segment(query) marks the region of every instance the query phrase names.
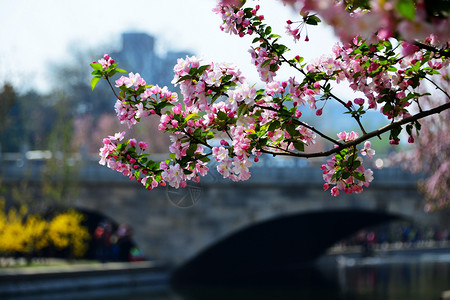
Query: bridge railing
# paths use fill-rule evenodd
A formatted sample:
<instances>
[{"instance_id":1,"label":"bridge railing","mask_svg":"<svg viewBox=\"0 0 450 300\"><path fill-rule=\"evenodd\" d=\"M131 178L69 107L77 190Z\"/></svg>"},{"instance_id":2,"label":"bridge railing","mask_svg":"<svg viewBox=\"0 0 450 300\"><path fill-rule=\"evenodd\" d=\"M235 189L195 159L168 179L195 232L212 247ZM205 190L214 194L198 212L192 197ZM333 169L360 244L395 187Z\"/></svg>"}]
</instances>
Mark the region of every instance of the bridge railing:
<instances>
[{"instance_id":1,"label":"bridge railing","mask_svg":"<svg viewBox=\"0 0 450 300\"><path fill-rule=\"evenodd\" d=\"M320 165L317 160L308 160L289 157L288 158L280 157L263 156L258 163L254 163L251 169L252 175L249 181L237 184L277 184L282 185L303 184L307 185L314 184L323 184L322 172L320 169ZM42 170L49 158L52 159L52 154L41 150L41 153L4 153L0 158L0 175L3 182L11 182L24 181L37 182L41 180ZM86 183L111 183L130 184L129 180L120 174L103 166L99 165L97 157L90 157L86 156L82 158L78 153L70 157L71 162L68 164L78 169L78 181ZM418 179L422 178L422 174L415 174L405 171L398 167L377 168L372 166L375 179L372 184L377 185L415 186ZM203 184L236 184L227 179L223 179L221 175L215 171L215 163L211 162L209 174L201 180ZM157 154L152 157L156 160L162 160L167 158L167 154ZM137 184L135 181L131 184Z\"/></svg>"}]
</instances>

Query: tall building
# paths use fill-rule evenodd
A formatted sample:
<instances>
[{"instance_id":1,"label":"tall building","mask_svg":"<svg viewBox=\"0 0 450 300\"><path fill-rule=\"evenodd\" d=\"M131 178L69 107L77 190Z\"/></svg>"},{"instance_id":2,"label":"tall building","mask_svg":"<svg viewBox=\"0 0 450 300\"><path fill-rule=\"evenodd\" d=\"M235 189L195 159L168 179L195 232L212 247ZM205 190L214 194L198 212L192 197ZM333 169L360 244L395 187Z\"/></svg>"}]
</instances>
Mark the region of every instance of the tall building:
<instances>
[{"instance_id":1,"label":"tall building","mask_svg":"<svg viewBox=\"0 0 450 300\"><path fill-rule=\"evenodd\" d=\"M122 48L119 52L109 54L120 64L120 68L124 69L129 72L138 73L145 79L148 84L157 84L161 86L168 86L170 90L172 86L171 82L173 78L173 66L176 64L177 58L183 58L187 55L192 55L191 53L184 51L168 51L167 53L160 56L155 50L155 38L144 33L122 33Z\"/></svg>"}]
</instances>

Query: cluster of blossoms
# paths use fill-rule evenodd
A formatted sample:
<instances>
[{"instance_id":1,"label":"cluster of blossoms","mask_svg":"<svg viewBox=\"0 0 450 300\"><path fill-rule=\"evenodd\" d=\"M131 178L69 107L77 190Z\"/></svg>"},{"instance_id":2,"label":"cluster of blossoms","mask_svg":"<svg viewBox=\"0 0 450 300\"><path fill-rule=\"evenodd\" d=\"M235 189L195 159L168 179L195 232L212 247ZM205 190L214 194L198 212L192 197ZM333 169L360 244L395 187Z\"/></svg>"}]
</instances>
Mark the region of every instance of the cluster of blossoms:
<instances>
[{"instance_id":1,"label":"cluster of blossoms","mask_svg":"<svg viewBox=\"0 0 450 300\"><path fill-rule=\"evenodd\" d=\"M449 59L437 51L428 51L425 47L437 47L439 43L435 35L431 35L422 42L425 49L403 41L400 46L401 52L396 52L391 40L382 39L378 36L374 36L371 43L363 40L358 35L350 42L343 45L337 44L333 47L333 54L322 57L305 67L310 77L320 74L321 78L327 80L334 80L338 84L346 81L351 89L364 95L366 99L357 96L353 101L348 101L345 105L354 116L359 117L368 109L376 110L380 107L380 112L391 120L410 117L412 112L418 108L410 104L419 103L419 98L425 95L418 92L417 89L424 78L439 74L449 66ZM398 132L391 132L391 144L399 144ZM408 141L413 142L411 134ZM367 102L367 106L363 105Z\"/></svg>"},{"instance_id":2,"label":"cluster of blossoms","mask_svg":"<svg viewBox=\"0 0 450 300\"><path fill-rule=\"evenodd\" d=\"M204 64L202 59L194 56L178 59L174 69L174 77L172 83L181 90L182 99L165 87L148 85L138 73L120 77L114 84L120 90L115 107L120 122L132 127L143 118L153 116L159 117L158 129L170 135L170 159L154 162L145 151L149 145L132 139L124 141L124 132L104 139L100 154L100 163L142 183L148 189L167 184L176 188L186 186L189 180L198 181L209 172L208 164L210 157L218 161L217 170L223 177L236 181L249 179L252 160L257 164L262 153L289 155L303 157L313 157L304 149L316 143L317 135L331 143L336 147L326 153L334 156L322 166L325 190L332 186L331 193L336 197L341 189L347 193L360 193L373 179L373 171L364 168L362 156L372 157L375 153L368 141L364 142L364 148L358 151L357 146L363 142L356 132L340 132L336 141L303 121L301 109L306 106L320 116L324 107L318 108L317 101L334 100L343 105L357 122L364 134L368 136L359 120L366 110L381 106L381 110L392 122L390 131L392 143L398 143L401 126L393 126L395 120L412 116L408 107L422 96L416 89L425 77L437 74L449 61L437 51L430 51L426 48L438 45L437 37L430 36L421 48L405 42L402 46L403 52L401 56L386 35L381 30L368 41L359 36L333 48L333 54L322 58L311 64L302 64L303 58L297 55L290 61L283 56L289 49L278 42L279 36L273 33L270 27L262 23L263 16L257 14L259 7L242 9L234 4L227 4L231 1L220 1L214 11L222 17L221 30L240 36L255 34L254 45L249 51L252 61L265 85L264 89L258 89L248 84L239 69L235 65L213 62ZM117 72L125 72L106 54L103 59L92 64L94 77L91 83L93 88L100 78L109 78ZM362 93L365 98L357 97L352 101L343 101L332 94L330 81L341 83L346 81L353 90ZM286 81L275 80L276 72L284 62L301 74L304 78L300 80L293 76ZM303 23L313 25L321 21L317 16L308 14L307 10L314 7L307 1L297 1L303 3L306 10L302 11ZM416 122L408 125L407 130L410 135L413 124L419 131L420 125ZM226 135L227 139L221 139L220 146L214 145L215 138ZM296 40L299 32L289 27L291 33Z\"/></svg>"},{"instance_id":3,"label":"cluster of blossoms","mask_svg":"<svg viewBox=\"0 0 450 300\"><path fill-rule=\"evenodd\" d=\"M103 70L107 70L111 65L115 63L115 61L107 54L105 54L103 58L101 58L96 62L99 63L101 65Z\"/></svg>"},{"instance_id":4,"label":"cluster of blossoms","mask_svg":"<svg viewBox=\"0 0 450 300\"><path fill-rule=\"evenodd\" d=\"M320 167L323 171L323 178L325 181L324 190L328 190L331 184L335 186L331 188L331 194L335 196L339 195L339 191L342 190L346 193L359 193L363 191L363 186L368 187L373 178L373 171L369 169L364 169L362 158L358 156L358 153L355 148L347 148L342 150ZM350 142L358 138L358 134L353 131L349 133L345 132L340 132L338 135L339 139L344 142ZM367 155L370 159L375 154L375 150L371 149L371 145L370 142L366 142L363 149L359 152L364 156Z\"/></svg>"},{"instance_id":5,"label":"cluster of blossoms","mask_svg":"<svg viewBox=\"0 0 450 300\"><path fill-rule=\"evenodd\" d=\"M174 68L174 78L172 82L175 86L179 86L184 99L183 100L187 110L192 110L209 111L212 106L207 102L207 97L219 96L225 91L224 87L233 86L244 82L245 78L242 76L241 72L235 65L222 63L223 64L212 64L199 66L202 59L192 56L185 59L179 58Z\"/></svg>"},{"instance_id":6,"label":"cluster of blossoms","mask_svg":"<svg viewBox=\"0 0 450 300\"><path fill-rule=\"evenodd\" d=\"M407 1L397 0L385 1L371 0L362 7L358 7L355 3L348 5L347 1L307 0L282 0L287 4L292 5L297 11L301 11L304 17L310 12L317 13L322 19L333 27L337 36L344 41L350 41L357 35L361 36L365 39L371 39L374 32L377 32L387 38L399 35L405 40L410 41L423 39L431 33L436 34L442 40L450 40L450 33L448 29L450 26L449 19L443 16L439 13L439 9L445 9L440 2L427 1L423 0L415 1Z\"/></svg>"},{"instance_id":7,"label":"cluster of blossoms","mask_svg":"<svg viewBox=\"0 0 450 300\"><path fill-rule=\"evenodd\" d=\"M253 9L236 9L235 3L228 3L225 1L220 1L217 5L212 11L221 16L223 22L220 26L221 30L227 33L238 35L241 37L245 36L247 34L252 36L254 29L251 25L252 19L255 20L262 21L265 17L262 15L257 15L257 13L260 8L259 4Z\"/></svg>"},{"instance_id":8,"label":"cluster of blossoms","mask_svg":"<svg viewBox=\"0 0 450 300\"><path fill-rule=\"evenodd\" d=\"M249 53L251 54L252 64L256 67L261 80L266 83L273 81L274 77L276 76L276 72L279 68L277 55L269 51L263 45L258 47L249 49Z\"/></svg>"},{"instance_id":9,"label":"cluster of blossoms","mask_svg":"<svg viewBox=\"0 0 450 300\"><path fill-rule=\"evenodd\" d=\"M165 87L161 88L158 86L146 86L145 80L141 77L139 73L134 74L130 73L128 77L122 76L115 82L117 87L121 89L123 96L127 92L132 91L136 91L134 98L123 99L123 97L117 100L114 107L119 120L122 124L126 124L130 129L143 118L155 113L153 106L156 102L166 101L169 103L174 103L178 101L178 97L176 93L172 93Z\"/></svg>"}]
</instances>

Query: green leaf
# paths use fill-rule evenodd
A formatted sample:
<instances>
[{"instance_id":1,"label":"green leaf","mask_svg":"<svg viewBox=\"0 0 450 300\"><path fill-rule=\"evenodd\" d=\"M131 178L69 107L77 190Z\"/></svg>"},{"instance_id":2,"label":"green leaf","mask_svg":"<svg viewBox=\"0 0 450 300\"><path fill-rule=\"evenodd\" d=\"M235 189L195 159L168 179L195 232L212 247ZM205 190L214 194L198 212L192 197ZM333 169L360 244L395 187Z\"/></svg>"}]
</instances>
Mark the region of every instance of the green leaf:
<instances>
[{"instance_id":1,"label":"green leaf","mask_svg":"<svg viewBox=\"0 0 450 300\"><path fill-rule=\"evenodd\" d=\"M279 124L281 123L277 120L274 121L273 120L269 126L268 131L273 131L279 128L281 124Z\"/></svg>"},{"instance_id":2,"label":"green leaf","mask_svg":"<svg viewBox=\"0 0 450 300\"><path fill-rule=\"evenodd\" d=\"M192 171L185 169L183 169L183 172L185 175L189 175L193 173Z\"/></svg>"},{"instance_id":3,"label":"green leaf","mask_svg":"<svg viewBox=\"0 0 450 300\"><path fill-rule=\"evenodd\" d=\"M304 143L300 141L295 141L297 142L293 142L294 147L297 151L304 152L305 145Z\"/></svg>"},{"instance_id":4,"label":"green leaf","mask_svg":"<svg viewBox=\"0 0 450 300\"><path fill-rule=\"evenodd\" d=\"M193 114L188 114L190 115L186 116L185 120L188 121L193 118L196 117L194 118L199 118L200 116L196 113L191 113Z\"/></svg>"},{"instance_id":5,"label":"green leaf","mask_svg":"<svg viewBox=\"0 0 450 300\"><path fill-rule=\"evenodd\" d=\"M311 25L319 25L317 24L321 22L321 19L318 17L314 15L313 15L306 17L305 23Z\"/></svg>"},{"instance_id":6,"label":"green leaf","mask_svg":"<svg viewBox=\"0 0 450 300\"><path fill-rule=\"evenodd\" d=\"M242 102L238 108L237 113L237 117L240 117L248 112L249 106L247 104L243 103Z\"/></svg>"},{"instance_id":7,"label":"green leaf","mask_svg":"<svg viewBox=\"0 0 450 300\"><path fill-rule=\"evenodd\" d=\"M103 71L103 67L100 63L94 62L95 63L91 63L90 66L94 69L99 71Z\"/></svg>"},{"instance_id":8,"label":"green leaf","mask_svg":"<svg viewBox=\"0 0 450 300\"><path fill-rule=\"evenodd\" d=\"M222 111L219 111L217 114L217 118L220 120L226 120L228 117L226 113Z\"/></svg>"},{"instance_id":9,"label":"green leaf","mask_svg":"<svg viewBox=\"0 0 450 300\"><path fill-rule=\"evenodd\" d=\"M91 87L93 91L95 87L101 78L100 76L96 76L92 78L91 81Z\"/></svg>"},{"instance_id":10,"label":"green leaf","mask_svg":"<svg viewBox=\"0 0 450 300\"><path fill-rule=\"evenodd\" d=\"M201 161L206 163L210 161L210 159L209 158L205 156L205 157L200 158L200 162Z\"/></svg>"},{"instance_id":11,"label":"green leaf","mask_svg":"<svg viewBox=\"0 0 450 300\"><path fill-rule=\"evenodd\" d=\"M344 180L349 178L351 174L349 172L345 171L343 171L342 174L342 179L344 179Z\"/></svg>"},{"instance_id":12,"label":"green leaf","mask_svg":"<svg viewBox=\"0 0 450 300\"><path fill-rule=\"evenodd\" d=\"M123 69L117 68L115 70L120 73L127 73L127 71Z\"/></svg>"},{"instance_id":13,"label":"green leaf","mask_svg":"<svg viewBox=\"0 0 450 300\"><path fill-rule=\"evenodd\" d=\"M190 144L189 148L186 151L186 155L190 156L190 157L194 156L194 154L198 147L198 144Z\"/></svg>"},{"instance_id":14,"label":"green leaf","mask_svg":"<svg viewBox=\"0 0 450 300\"><path fill-rule=\"evenodd\" d=\"M412 21L415 19L415 15L416 11L414 1L412 0L399 0L397 3L396 7L399 14L403 17L407 19Z\"/></svg>"},{"instance_id":15,"label":"green leaf","mask_svg":"<svg viewBox=\"0 0 450 300\"><path fill-rule=\"evenodd\" d=\"M262 39L259 37L257 37L253 39L252 43L255 43L260 41Z\"/></svg>"},{"instance_id":16,"label":"green leaf","mask_svg":"<svg viewBox=\"0 0 450 300\"><path fill-rule=\"evenodd\" d=\"M209 65L202 65L204 66L200 66L198 69L197 74L201 74L209 67L211 66Z\"/></svg>"},{"instance_id":17,"label":"green leaf","mask_svg":"<svg viewBox=\"0 0 450 300\"><path fill-rule=\"evenodd\" d=\"M268 65L269 65L272 60L271 58L270 58L266 60L261 64L260 68L262 68Z\"/></svg>"},{"instance_id":18,"label":"green leaf","mask_svg":"<svg viewBox=\"0 0 450 300\"><path fill-rule=\"evenodd\" d=\"M186 80L192 79L192 76L190 75L184 75L186 76L182 76L181 79L180 77L176 83L179 83Z\"/></svg>"},{"instance_id":19,"label":"green leaf","mask_svg":"<svg viewBox=\"0 0 450 300\"><path fill-rule=\"evenodd\" d=\"M356 173L353 173L353 177L357 179L357 180L364 181L365 181L365 177L362 173L358 172L354 172Z\"/></svg>"}]
</instances>

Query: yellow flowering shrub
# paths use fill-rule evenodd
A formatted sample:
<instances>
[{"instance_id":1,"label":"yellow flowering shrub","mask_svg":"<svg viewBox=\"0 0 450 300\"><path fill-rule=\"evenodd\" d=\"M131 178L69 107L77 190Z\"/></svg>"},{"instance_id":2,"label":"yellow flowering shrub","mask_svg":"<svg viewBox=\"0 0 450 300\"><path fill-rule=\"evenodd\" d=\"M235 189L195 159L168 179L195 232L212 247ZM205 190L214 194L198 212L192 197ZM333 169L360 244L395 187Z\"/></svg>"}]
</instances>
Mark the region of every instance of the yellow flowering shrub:
<instances>
[{"instance_id":1,"label":"yellow flowering shrub","mask_svg":"<svg viewBox=\"0 0 450 300\"><path fill-rule=\"evenodd\" d=\"M23 235L24 227L23 220L26 214L26 208L22 207L18 212L17 209L13 208L9 210L7 215L5 215L4 204L5 203L1 202L0 213L0 252L7 254L18 252L25 252L25 244L24 246L25 236Z\"/></svg>"},{"instance_id":2,"label":"yellow flowering shrub","mask_svg":"<svg viewBox=\"0 0 450 300\"><path fill-rule=\"evenodd\" d=\"M27 216L27 211L26 207L22 207L18 210L12 207L5 215L4 202L0 200L0 254L7 255L15 253L31 254L53 244L59 250L68 248L71 254L76 257L81 257L86 253L90 236L87 227L81 225L84 218L83 214L72 210L57 215L50 221L45 220L36 214Z\"/></svg>"},{"instance_id":3,"label":"yellow flowering shrub","mask_svg":"<svg viewBox=\"0 0 450 300\"><path fill-rule=\"evenodd\" d=\"M84 218L82 214L70 209L68 212L60 214L54 217L49 226L48 234L51 241L58 249L63 249L69 247L75 257L83 256L87 250L90 237L87 227L81 225Z\"/></svg>"}]
</instances>

